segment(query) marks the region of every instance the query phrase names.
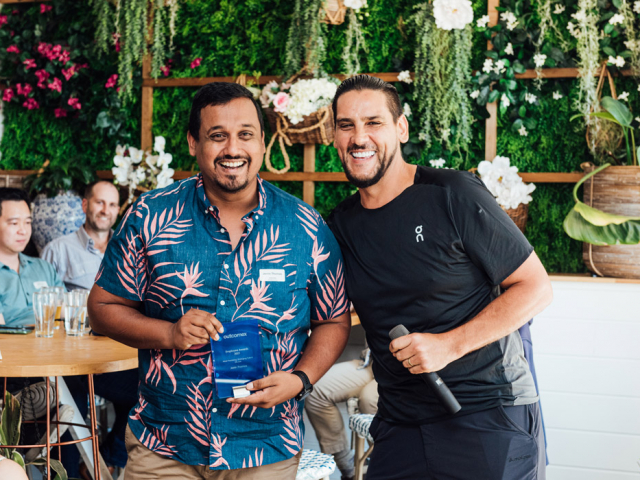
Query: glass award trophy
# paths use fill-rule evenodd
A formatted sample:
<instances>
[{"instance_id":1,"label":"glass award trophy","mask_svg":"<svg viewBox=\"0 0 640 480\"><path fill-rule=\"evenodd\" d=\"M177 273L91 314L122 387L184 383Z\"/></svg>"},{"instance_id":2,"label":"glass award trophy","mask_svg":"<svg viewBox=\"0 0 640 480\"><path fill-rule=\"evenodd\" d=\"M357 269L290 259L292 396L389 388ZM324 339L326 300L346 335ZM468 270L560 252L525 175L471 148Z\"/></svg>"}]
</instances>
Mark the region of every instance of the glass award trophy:
<instances>
[{"instance_id":1,"label":"glass award trophy","mask_svg":"<svg viewBox=\"0 0 640 480\"><path fill-rule=\"evenodd\" d=\"M240 398L251 394L244 386L251 381L263 378L263 367L261 343L260 338L262 334L258 320L246 320L224 324L224 332L218 341L210 340L214 365L214 380L217 394L219 398Z\"/></svg>"}]
</instances>

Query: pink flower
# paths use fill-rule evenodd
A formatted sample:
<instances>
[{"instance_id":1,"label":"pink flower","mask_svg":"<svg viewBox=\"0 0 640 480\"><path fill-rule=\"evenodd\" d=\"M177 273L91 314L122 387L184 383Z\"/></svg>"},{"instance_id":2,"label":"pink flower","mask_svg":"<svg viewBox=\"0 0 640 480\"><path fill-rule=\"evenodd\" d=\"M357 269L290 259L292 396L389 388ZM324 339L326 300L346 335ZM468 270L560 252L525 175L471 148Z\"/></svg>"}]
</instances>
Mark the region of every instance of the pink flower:
<instances>
[{"instance_id":1,"label":"pink flower","mask_svg":"<svg viewBox=\"0 0 640 480\"><path fill-rule=\"evenodd\" d=\"M66 80L67 81L68 81L75 75L76 71L75 68L76 68L75 64L68 69L62 69L62 74Z\"/></svg>"},{"instance_id":2,"label":"pink flower","mask_svg":"<svg viewBox=\"0 0 640 480\"><path fill-rule=\"evenodd\" d=\"M28 60L24 60L23 63L25 65L25 69L27 70L31 68L36 68L37 66L34 59L26 59Z\"/></svg>"},{"instance_id":3,"label":"pink flower","mask_svg":"<svg viewBox=\"0 0 640 480\"><path fill-rule=\"evenodd\" d=\"M40 88L46 88L46 81L50 76L50 75L46 70L43 69L35 71L35 75L38 79L38 84L36 85Z\"/></svg>"},{"instance_id":4,"label":"pink flower","mask_svg":"<svg viewBox=\"0 0 640 480\"><path fill-rule=\"evenodd\" d=\"M66 64L70 59L70 54L68 51L64 50L63 50L61 54L58 56L58 60L63 64Z\"/></svg>"},{"instance_id":5,"label":"pink flower","mask_svg":"<svg viewBox=\"0 0 640 480\"><path fill-rule=\"evenodd\" d=\"M8 20L8 19L7 15L0 15L0 27L4 25L5 24L7 24Z\"/></svg>"},{"instance_id":6,"label":"pink flower","mask_svg":"<svg viewBox=\"0 0 640 480\"><path fill-rule=\"evenodd\" d=\"M62 88L62 83L60 79L54 77L54 78L51 83L47 84L48 88L58 92L61 92Z\"/></svg>"},{"instance_id":7,"label":"pink flower","mask_svg":"<svg viewBox=\"0 0 640 480\"><path fill-rule=\"evenodd\" d=\"M69 98L68 103L68 105L75 109L81 109L81 105L78 98Z\"/></svg>"},{"instance_id":8,"label":"pink flower","mask_svg":"<svg viewBox=\"0 0 640 480\"><path fill-rule=\"evenodd\" d=\"M192 69L193 69L201 65L202 58L200 57L198 57L191 62L190 67Z\"/></svg>"},{"instance_id":9,"label":"pink flower","mask_svg":"<svg viewBox=\"0 0 640 480\"><path fill-rule=\"evenodd\" d=\"M19 54L20 52L19 48L15 45L11 45L5 50L9 53L14 53Z\"/></svg>"},{"instance_id":10,"label":"pink flower","mask_svg":"<svg viewBox=\"0 0 640 480\"><path fill-rule=\"evenodd\" d=\"M290 101L290 98L288 94L284 92L279 92L273 99L274 110L277 112L285 112L286 109Z\"/></svg>"},{"instance_id":11,"label":"pink flower","mask_svg":"<svg viewBox=\"0 0 640 480\"><path fill-rule=\"evenodd\" d=\"M105 88L111 88L115 87L117 83L118 75L116 74L112 74L114 75L111 75L105 85Z\"/></svg>"},{"instance_id":12,"label":"pink flower","mask_svg":"<svg viewBox=\"0 0 640 480\"><path fill-rule=\"evenodd\" d=\"M18 15L20 13L19 10L15 9L13 10L12 11L12 15Z\"/></svg>"},{"instance_id":13,"label":"pink flower","mask_svg":"<svg viewBox=\"0 0 640 480\"><path fill-rule=\"evenodd\" d=\"M50 5L41 4L40 7L40 13L43 14L47 12L52 10L53 7Z\"/></svg>"},{"instance_id":14,"label":"pink flower","mask_svg":"<svg viewBox=\"0 0 640 480\"><path fill-rule=\"evenodd\" d=\"M160 69L164 76L166 77L169 75L170 71L170 66L168 65L166 65L160 68Z\"/></svg>"},{"instance_id":15,"label":"pink flower","mask_svg":"<svg viewBox=\"0 0 640 480\"><path fill-rule=\"evenodd\" d=\"M51 45L43 42L39 42L37 49L37 52L43 56L47 56L51 49Z\"/></svg>"},{"instance_id":16,"label":"pink flower","mask_svg":"<svg viewBox=\"0 0 640 480\"><path fill-rule=\"evenodd\" d=\"M24 86L20 83L16 85L18 95L28 96L31 93L33 89L31 85L29 84L24 84Z\"/></svg>"},{"instance_id":17,"label":"pink flower","mask_svg":"<svg viewBox=\"0 0 640 480\"><path fill-rule=\"evenodd\" d=\"M39 105L37 101L35 99L31 98L29 98L23 103L23 107L27 108L28 110L35 109L39 109Z\"/></svg>"},{"instance_id":18,"label":"pink flower","mask_svg":"<svg viewBox=\"0 0 640 480\"><path fill-rule=\"evenodd\" d=\"M5 102L10 102L14 95L14 93L12 89L10 88L6 88L3 93L3 95L2 100Z\"/></svg>"},{"instance_id":19,"label":"pink flower","mask_svg":"<svg viewBox=\"0 0 640 480\"><path fill-rule=\"evenodd\" d=\"M62 108L56 108L54 111L56 118L66 117L67 115L67 110L66 110Z\"/></svg>"}]
</instances>

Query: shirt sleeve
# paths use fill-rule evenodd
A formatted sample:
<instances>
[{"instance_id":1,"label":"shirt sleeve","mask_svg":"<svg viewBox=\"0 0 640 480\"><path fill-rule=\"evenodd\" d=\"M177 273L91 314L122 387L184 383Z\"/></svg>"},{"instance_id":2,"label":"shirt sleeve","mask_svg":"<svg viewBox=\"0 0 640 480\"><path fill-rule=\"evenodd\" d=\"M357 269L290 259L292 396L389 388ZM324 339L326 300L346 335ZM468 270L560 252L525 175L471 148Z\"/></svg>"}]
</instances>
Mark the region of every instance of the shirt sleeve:
<instances>
[{"instance_id":1,"label":"shirt sleeve","mask_svg":"<svg viewBox=\"0 0 640 480\"><path fill-rule=\"evenodd\" d=\"M66 272L61 268L60 261L60 251L54 247L53 242L49 242L44 248L40 256L40 258L52 265L59 277L64 278Z\"/></svg>"},{"instance_id":2,"label":"shirt sleeve","mask_svg":"<svg viewBox=\"0 0 640 480\"><path fill-rule=\"evenodd\" d=\"M96 278L96 284L112 294L133 301L143 301L146 295L147 281L148 276L146 268L147 260L146 252L140 234L141 221L148 215L148 207L139 199L130 209L108 244Z\"/></svg>"},{"instance_id":3,"label":"shirt sleeve","mask_svg":"<svg viewBox=\"0 0 640 480\"><path fill-rule=\"evenodd\" d=\"M328 320L338 317L349 310L349 303L346 293L344 271L344 264L341 252L335 237L325 222L321 220L314 242L312 256L314 271L308 290L311 307L311 320Z\"/></svg>"},{"instance_id":4,"label":"shirt sleeve","mask_svg":"<svg viewBox=\"0 0 640 480\"><path fill-rule=\"evenodd\" d=\"M498 285L502 282L523 264L533 251L533 247L484 185L481 180L471 173L465 172L457 176L451 186L449 207L456 229L468 256L475 265L484 270L492 285Z\"/></svg>"}]
</instances>

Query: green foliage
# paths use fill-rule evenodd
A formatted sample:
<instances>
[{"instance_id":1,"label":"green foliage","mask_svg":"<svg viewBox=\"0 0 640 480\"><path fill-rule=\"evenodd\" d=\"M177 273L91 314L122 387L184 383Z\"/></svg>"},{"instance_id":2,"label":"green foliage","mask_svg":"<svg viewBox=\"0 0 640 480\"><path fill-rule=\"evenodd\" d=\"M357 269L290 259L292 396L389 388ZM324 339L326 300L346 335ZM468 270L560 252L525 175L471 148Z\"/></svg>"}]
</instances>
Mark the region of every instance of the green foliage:
<instances>
[{"instance_id":1,"label":"green foliage","mask_svg":"<svg viewBox=\"0 0 640 480\"><path fill-rule=\"evenodd\" d=\"M432 14L432 8L427 3L416 6L416 14L411 18L414 26L413 32L417 39L415 62L417 109L421 119L420 135L428 146L435 141L445 144L451 150L467 149L470 139L470 128L472 117L469 87L471 76L471 36L472 28L468 26L462 30L445 31L436 27Z\"/></svg>"},{"instance_id":2,"label":"green foliage","mask_svg":"<svg viewBox=\"0 0 640 480\"><path fill-rule=\"evenodd\" d=\"M82 192L85 186L98 179L90 165L83 163L77 158L70 158L67 161L44 167L43 172L30 175L24 179L23 186L33 198L38 194L43 193L50 197L54 197L61 191L75 190L77 192Z\"/></svg>"},{"instance_id":3,"label":"green foliage","mask_svg":"<svg viewBox=\"0 0 640 480\"><path fill-rule=\"evenodd\" d=\"M8 391L5 391L4 406L0 420L0 445L18 445L20 437L20 430L22 418L21 414L20 405L17 399ZM24 461L15 448L0 448L0 455L15 461L24 467Z\"/></svg>"},{"instance_id":4,"label":"green foliage","mask_svg":"<svg viewBox=\"0 0 640 480\"><path fill-rule=\"evenodd\" d=\"M307 72L316 76L322 72L322 67L326 54L326 41L325 34L327 26L320 22L325 13L321 10L322 0L295 0L295 4L285 51L285 75L290 76L300 71L303 67Z\"/></svg>"}]
</instances>

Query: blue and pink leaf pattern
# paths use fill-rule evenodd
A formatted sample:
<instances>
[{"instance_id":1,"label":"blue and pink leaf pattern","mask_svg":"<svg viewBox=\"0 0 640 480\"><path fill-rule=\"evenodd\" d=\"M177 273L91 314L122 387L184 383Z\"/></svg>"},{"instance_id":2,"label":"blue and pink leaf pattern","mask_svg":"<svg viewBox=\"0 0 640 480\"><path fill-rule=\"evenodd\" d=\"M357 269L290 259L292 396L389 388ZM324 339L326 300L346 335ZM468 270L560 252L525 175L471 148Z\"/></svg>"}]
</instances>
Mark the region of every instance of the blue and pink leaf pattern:
<instances>
[{"instance_id":1,"label":"blue and pink leaf pattern","mask_svg":"<svg viewBox=\"0 0 640 480\"><path fill-rule=\"evenodd\" d=\"M212 313L223 323L249 319L259 320L262 333L263 374L294 369L304 349L312 319L320 321L334 318L348 311L342 259L335 239L318 213L312 208L259 179L259 206L244 217L245 231L237 246L233 249L228 234L221 224L218 209L207 201L202 176L198 175L163 189L144 194L128 212L108 248L97 279L98 285L115 295L139 302L145 315L174 323L193 307ZM296 454L303 447L302 403L292 400L268 409L230 404L217 397L214 379L215 364L207 343L184 351L155 349L139 351L140 376L139 401L130 414L129 423L133 432L148 449L190 465L205 465L212 469L248 468L282 461Z\"/></svg>"}]
</instances>

